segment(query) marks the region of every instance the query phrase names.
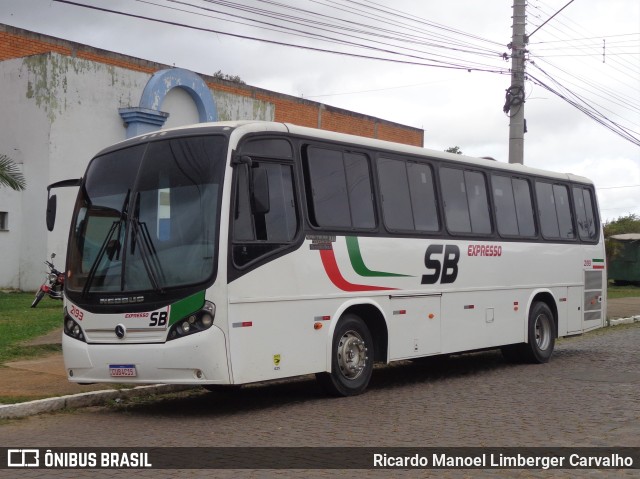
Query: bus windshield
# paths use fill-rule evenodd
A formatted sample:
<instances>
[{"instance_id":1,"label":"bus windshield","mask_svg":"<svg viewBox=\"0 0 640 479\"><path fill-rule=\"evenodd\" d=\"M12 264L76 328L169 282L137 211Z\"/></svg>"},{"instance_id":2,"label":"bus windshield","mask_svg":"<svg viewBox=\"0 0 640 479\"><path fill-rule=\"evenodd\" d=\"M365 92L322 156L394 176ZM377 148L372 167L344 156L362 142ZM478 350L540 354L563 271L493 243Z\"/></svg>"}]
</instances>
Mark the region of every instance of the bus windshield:
<instances>
[{"instance_id":1,"label":"bus windshield","mask_svg":"<svg viewBox=\"0 0 640 479\"><path fill-rule=\"evenodd\" d=\"M216 247L220 199L226 156L226 139L221 136L203 136L156 141L117 150L95 158L90 164L76 202L70 242L67 289L77 293L114 293L152 291L163 293L172 288L196 285L211 280L216 268Z\"/></svg>"}]
</instances>

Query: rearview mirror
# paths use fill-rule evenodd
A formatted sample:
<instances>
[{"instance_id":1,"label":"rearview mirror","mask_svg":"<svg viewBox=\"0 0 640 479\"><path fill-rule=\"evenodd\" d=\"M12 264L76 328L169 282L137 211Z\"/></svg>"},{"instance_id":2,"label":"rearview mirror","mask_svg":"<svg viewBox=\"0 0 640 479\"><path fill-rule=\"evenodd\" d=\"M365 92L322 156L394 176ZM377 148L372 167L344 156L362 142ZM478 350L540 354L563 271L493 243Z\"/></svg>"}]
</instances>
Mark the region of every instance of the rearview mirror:
<instances>
[{"instance_id":1,"label":"rearview mirror","mask_svg":"<svg viewBox=\"0 0 640 479\"><path fill-rule=\"evenodd\" d=\"M56 195L51 195L51 189L55 188L64 187L81 186L82 178L74 179L60 181L52 184L48 185L47 190L48 198L47 202L46 217L46 223L48 231L53 231L55 223L57 207L57 199Z\"/></svg>"},{"instance_id":2,"label":"rearview mirror","mask_svg":"<svg viewBox=\"0 0 640 479\"><path fill-rule=\"evenodd\" d=\"M47 199L46 219L46 223L48 231L53 231L55 223L57 207L57 195L52 195Z\"/></svg>"},{"instance_id":3,"label":"rearview mirror","mask_svg":"<svg viewBox=\"0 0 640 479\"><path fill-rule=\"evenodd\" d=\"M263 168L258 168L252 172L253 194L252 210L253 214L267 214L270 210L269 185L267 171Z\"/></svg>"}]
</instances>

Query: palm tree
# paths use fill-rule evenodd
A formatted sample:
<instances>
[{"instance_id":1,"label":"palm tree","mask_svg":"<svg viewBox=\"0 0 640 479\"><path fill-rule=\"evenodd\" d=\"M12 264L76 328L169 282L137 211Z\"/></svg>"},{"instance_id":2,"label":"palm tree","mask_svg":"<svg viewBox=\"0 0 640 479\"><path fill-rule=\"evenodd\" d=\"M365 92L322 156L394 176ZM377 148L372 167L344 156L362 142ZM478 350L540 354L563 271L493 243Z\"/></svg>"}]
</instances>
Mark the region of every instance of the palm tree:
<instances>
[{"instance_id":1,"label":"palm tree","mask_svg":"<svg viewBox=\"0 0 640 479\"><path fill-rule=\"evenodd\" d=\"M22 173L20 173L15 163L5 155L0 155L0 186L5 185L17 191L24 190L26 187L26 181Z\"/></svg>"}]
</instances>

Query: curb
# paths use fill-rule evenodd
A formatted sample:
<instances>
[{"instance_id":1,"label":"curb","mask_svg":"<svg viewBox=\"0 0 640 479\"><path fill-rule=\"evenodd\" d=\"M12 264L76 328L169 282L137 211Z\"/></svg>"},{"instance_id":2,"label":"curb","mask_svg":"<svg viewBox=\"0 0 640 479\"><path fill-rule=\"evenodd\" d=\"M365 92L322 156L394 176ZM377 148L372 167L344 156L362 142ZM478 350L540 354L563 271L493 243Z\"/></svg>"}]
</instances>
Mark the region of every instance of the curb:
<instances>
[{"instance_id":1,"label":"curb","mask_svg":"<svg viewBox=\"0 0 640 479\"><path fill-rule=\"evenodd\" d=\"M607 326L614 326L622 324L631 324L636 322L640 322L640 315L636 316L634 316L625 318L613 319L607 319L606 324L607 322Z\"/></svg>"},{"instance_id":2,"label":"curb","mask_svg":"<svg viewBox=\"0 0 640 479\"><path fill-rule=\"evenodd\" d=\"M4 405L0 405L0 419L4 419L19 418L43 413L56 411L68 408L76 408L93 406L105 404L109 400L116 400L120 398L132 398L157 393L161 394L181 391L193 388L198 386L184 385L149 385L145 386L140 386L130 389L115 390L115 389L96 391L58 397L49 398L21 403Z\"/></svg>"}]
</instances>

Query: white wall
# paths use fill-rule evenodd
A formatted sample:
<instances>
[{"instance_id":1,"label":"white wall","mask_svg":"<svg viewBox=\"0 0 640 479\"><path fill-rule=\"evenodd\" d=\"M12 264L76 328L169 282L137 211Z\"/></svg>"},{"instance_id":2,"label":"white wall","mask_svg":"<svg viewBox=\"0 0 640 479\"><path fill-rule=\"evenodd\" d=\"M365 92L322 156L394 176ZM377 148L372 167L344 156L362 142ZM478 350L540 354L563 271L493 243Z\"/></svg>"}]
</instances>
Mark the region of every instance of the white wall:
<instances>
[{"instance_id":1,"label":"white wall","mask_svg":"<svg viewBox=\"0 0 640 479\"><path fill-rule=\"evenodd\" d=\"M8 156L16 162L22 164L23 172L28 185L24 192L18 193L1 188L0 210L4 210L6 204L9 210L10 231L0 234L0 288L23 288L36 289L32 285L41 280L44 265L40 266L44 258L46 247L46 236L43 230L44 206L49 169L48 161L50 122L48 116L48 103L43 101L42 92L45 84L40 73L47 70L36 64L33 68L28 67L23 59L0 61L0 152ZM38 209L39 204L41 216L36 216Z\"/></svg>"},{"instance_id":2,"label":"white wall","mask_svg":"<svg viewBox=\"0 0 640 479\"><path fill-rule=\"evenodd\" d=\"M0 211L9 211L10 231L0 233L0 288L16 288L33 291L43 282L44 262L53 251L57 256L55 263L62 270L66 256L66 245L76 188L57 189L58 206L55 230L49 234L45 226L46 186L56 181L81 177L90 159L102 148L126 139L126 128L117 109L138 106L143 90L152 75L82 59L51 53L0 62L0 152L23 164L28 190L19 193L0 187ZM273 120L275 105L246 97L214 92L220 120L252 119ZM180 89L173 89L167 95L160 109L170 114L164 128L198 122L197 108L188 93Z\"/></svg>"}]
</instances>

